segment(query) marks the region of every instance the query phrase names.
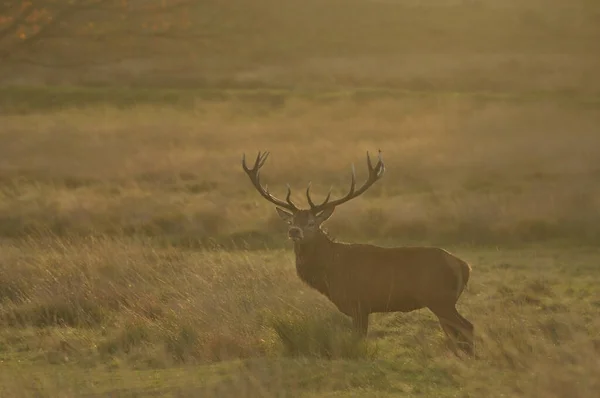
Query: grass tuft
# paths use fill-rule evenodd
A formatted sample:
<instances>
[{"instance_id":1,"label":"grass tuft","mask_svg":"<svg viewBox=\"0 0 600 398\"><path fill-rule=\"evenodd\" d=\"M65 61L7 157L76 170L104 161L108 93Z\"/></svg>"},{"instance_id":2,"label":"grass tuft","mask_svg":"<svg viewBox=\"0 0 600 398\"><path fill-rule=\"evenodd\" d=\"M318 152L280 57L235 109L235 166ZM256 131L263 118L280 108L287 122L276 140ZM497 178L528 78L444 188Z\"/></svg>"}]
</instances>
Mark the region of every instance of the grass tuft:
<instances>
[{"instance_id":1,"label":"grass tuft","mask_svg":"<svg viewBox=\"0 0 600 398\"><path fill-rule=\"evenodd\" d=\"M323 358L331 360L338 359L371 359L376 355L375 346L353 331L350 326L347 319L337 316L326 318L310 315L291 315L284 317L277 317L272 320L272 326L283 347L285 355Z\"/></svg>"}]
</instances>

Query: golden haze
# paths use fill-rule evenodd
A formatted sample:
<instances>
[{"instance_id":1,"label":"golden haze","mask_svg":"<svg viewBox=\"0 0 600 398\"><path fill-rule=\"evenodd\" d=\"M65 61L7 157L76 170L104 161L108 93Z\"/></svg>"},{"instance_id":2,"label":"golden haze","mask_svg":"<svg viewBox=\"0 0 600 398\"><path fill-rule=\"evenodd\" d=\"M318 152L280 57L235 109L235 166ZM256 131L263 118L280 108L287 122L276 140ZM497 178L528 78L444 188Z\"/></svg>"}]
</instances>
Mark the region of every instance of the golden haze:
<instances>
[{"instance_id":1,"label":"golden haze","mask_svg":"<svg viewBox=\"0 0 600 398\"><path fill-rule=\"evenodd\" d=\"M599 396L600 352L598 309L600 214L599 2L592 0L455 1L255 0L243 2L198 2L189 40L126 38L86 41L79 37L41 41L30 48L42 60L124 60L82 68L62 69L3 62L0 67L0 232L0 396L203 396L510 397L593 398ZM394 245L427 244L445 247L474 266L469 285L456 307L475 324L477 359L459 360L450 353L436 319L426 311L404 314L373 315L367 341L350 333L350 320L297 278L285 229L271 205L258 196L241 168L241 155L272 151L261 177L275 194L283 195L289 181L296 201L305 204L303 193L309 180L318 201L332 185L335 196L349 188L351 163L355 163L359 181L366 177L365 152L382 148L387 174L363 196L338 208L326 227L338 240Z\"/></svg>"}]
</instances>

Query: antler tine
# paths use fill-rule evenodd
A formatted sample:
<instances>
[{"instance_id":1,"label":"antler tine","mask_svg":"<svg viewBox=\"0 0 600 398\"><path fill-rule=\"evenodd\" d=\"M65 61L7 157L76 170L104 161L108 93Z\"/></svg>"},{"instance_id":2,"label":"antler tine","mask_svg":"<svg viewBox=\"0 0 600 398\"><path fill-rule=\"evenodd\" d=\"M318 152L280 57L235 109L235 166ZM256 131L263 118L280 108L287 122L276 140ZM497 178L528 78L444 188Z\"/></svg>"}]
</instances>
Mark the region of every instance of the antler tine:
<instances>
[{"instance_id":1,"label":"antler tine","mask_svg":"<svg viewBox=\"0 0 600 398\"><path fill-rule=\"evenodd\" d=\"M256 189L265 199L278 206L295 212L299 210L297 206L291 201L291 189L289 185L286 198L286 202L278 199L269 193L267 185L264 188L260 183L260 169L265 163L270 153L266 150L263 154L259 151L252 169L247 168L244 152L242 159L242 167L250 179L253 185Z\"/></svg>"},{"instance_id":2,"label":"antler tine","mask_svg":"<svg viewBox=\"0 0 600 398\"><path fill-rule=\"evenodd\" d=\"M356 175L354 163L352 163L351 181L351 185L348 196L349 195L352 195L354 192L356 184Z\"/></svg>"},{"instance_id":3,"label":"antler tine","mask_svg":"<svg viewBox=\"0 0 600 398\"><path fill-rule=\"evenodd\" d=\"M260 168L264 165L267 159L271 152L265 151L262 156L261 158L260 153L259 151L259 157L257 157L257 167Z\"/></svg>"},{"instance_id":4,"label":"antler tine","mask_svg":"<svg viewBox=\"0 0 600 398\"><path fill-rule=\"evenodd\" d=\"M292 207L296 210L298 210L298 209L295 204L291 201L291 188L289 184L287 184L287 189L286 202Z\"/></svg>"},{"instance_id":5,"label":"antler tine","mask_svg":"<svg viewBox=\"0 0 600 398\"><path fill-rule=\"evenodd\" d=\"M367 163L369 175L364 184L356 191L356 177L354 164L352 164L351 184L349 192L342 198L329 202L331 191L324 202L319 205L314 205L310 199L309 194L310 184L307 190L307 196L312 212L318 212L330 207L334 207L344 203L362 194L379 179L383 176L385 169L381 153L381 149L378 152L378 162L373 167L368 151L367 152Z\"/></svg>"},{"instance_id":6,"label":"antler tine","mask_svg":"<svg viewBox=\"0 0 600 398\"><path fill-rule=\"evenodd\" d=\"M315 205L311 199L310 194L310 189L312 182L309 181L306 191L307 200L309 204L312 207L310 208L315 207Z\"/></svg>"},{"instance_id":7,"label":"antler tine","mask_svg":"<svg viewBox=\"0 0 600 398\"><path fill-rule=\"evenodd\" d=\"M251 171L254 172L258 172L258 168L259 170L264 164L270 153L270 152L266 151L263 153L259 151L255 160L252 171L247 166L245 153L243 153L242 161L242 165L244 169L247 173Z\"/></svg>"},{"instance_id":8,"label":"antler tine","mask_svg":"<svg viewBox=\"0 0 600 398\"><path fill-rule=\"evenodd\" d=\"M309 182L306 192L307 200L311 208L311 209L320 208L326 205L329 200L331 196L332 191L331 187L324 201L320 204L319 205L315 205L310 196L310 192L311 182Z\"/></svg>"},{"instance_id":9,"label":"antler tine","mask_svg":"<svg viewBox=\"0 0 600 398\"><path fill-rule=\"evenodd\" d=\"M381 177L385 171L385 166L382 159L382 155L381 154L382 152L379 148L378 153L378 161L375 167L376 172L379 177ZM369 157L368 153L367 151L367 156ZM369 162L370 164L370 160L369 158Z\"/></svg>"}]
</instances>

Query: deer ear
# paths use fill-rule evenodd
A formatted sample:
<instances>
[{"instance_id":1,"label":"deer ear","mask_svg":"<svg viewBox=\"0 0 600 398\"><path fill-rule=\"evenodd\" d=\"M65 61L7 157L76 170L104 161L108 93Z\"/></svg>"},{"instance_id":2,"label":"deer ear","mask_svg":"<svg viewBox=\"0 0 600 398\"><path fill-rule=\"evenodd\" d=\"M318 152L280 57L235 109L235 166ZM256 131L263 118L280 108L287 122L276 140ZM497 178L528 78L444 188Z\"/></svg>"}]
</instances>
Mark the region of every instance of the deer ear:
<instances>
[{"instance_id":1,"label":"deer ear","mask_svg":"<svg viewBox=\"0 0 600 398\"><path fill-rule=\"evenodd\" d=\"M293 219L293 214L282 209L278 207L276 207L276 210L280 218L287 223L291 223Z\"/></svg>"},{"instance_id":2,"label":"deer ear","mask_svg":"<svg viewBox=\"0 0 600 398\"><path fill-rule=\"evenodd\" d=\"M320 224L324 222L331 217L335 209L335 207L329 207L331 208L327 208L321 212L316 215L316 217L319 223Z\"/></svg>"}]
</instances>

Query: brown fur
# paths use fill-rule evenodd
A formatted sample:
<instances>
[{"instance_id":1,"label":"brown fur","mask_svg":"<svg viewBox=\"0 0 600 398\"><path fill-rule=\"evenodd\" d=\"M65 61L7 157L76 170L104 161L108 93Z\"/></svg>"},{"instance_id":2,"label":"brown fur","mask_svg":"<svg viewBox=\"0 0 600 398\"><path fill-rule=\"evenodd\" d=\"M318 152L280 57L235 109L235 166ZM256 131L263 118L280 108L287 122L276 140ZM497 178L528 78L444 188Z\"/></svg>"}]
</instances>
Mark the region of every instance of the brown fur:
<instances>
[{"instance_id":1,"label":"brown fur","mask_svg":"<svg viewBox=\"0 0 600 398\"><path fill-rule=\"evenodd\" d=\"M443 249L432 247L405 247L387 248L364 244L351 244L335 242L320 230L313 238L307 241L298 241L294 243L297 274L304 282L324 295L343 313L351 317L358 332L367 334L369 314L388 312L408 312L428 307L439 319L444 331L452 340L462 344L467 352L472 352L473 325L458 313L455 306L469 279L471 267L466 263Z\"/></svg>"},{"instance_id":2,"label":"brown fur","mask_svg":"<svg viewBox=\"0 0 600 398\"><path fill-rule=\"evenodd\" d=\"M343 313L352 317L355 329L363 334L367 334L370 313L393 312L408 312L427 307L437 316L444 331L450 339L468 353L473 353L473 325L458 313L455 306L469 280L471 268L467 263L441 248L429 247L404 247L386 248L365 244L351 244L334 242L322 231L321 226L333 213L336 207L362 194L384 174L385 167L379 150L378 162L374 167L367 152L368 180L356 190L354 168L349 193L342 198L330 201L331 191L322 204L314 204L310 196L310 185L306 192L310 210L299 209L290 199L291 191L289 187L285 202L274 197L260 184L259 173L269 154L259 152L252 169L248 168L243 157L242 164L244 170L261 196L275 204L279 216L290 225L288 235L294 242L297 274L304 282L324 295Z\"/></svg>"}]
</instances>

